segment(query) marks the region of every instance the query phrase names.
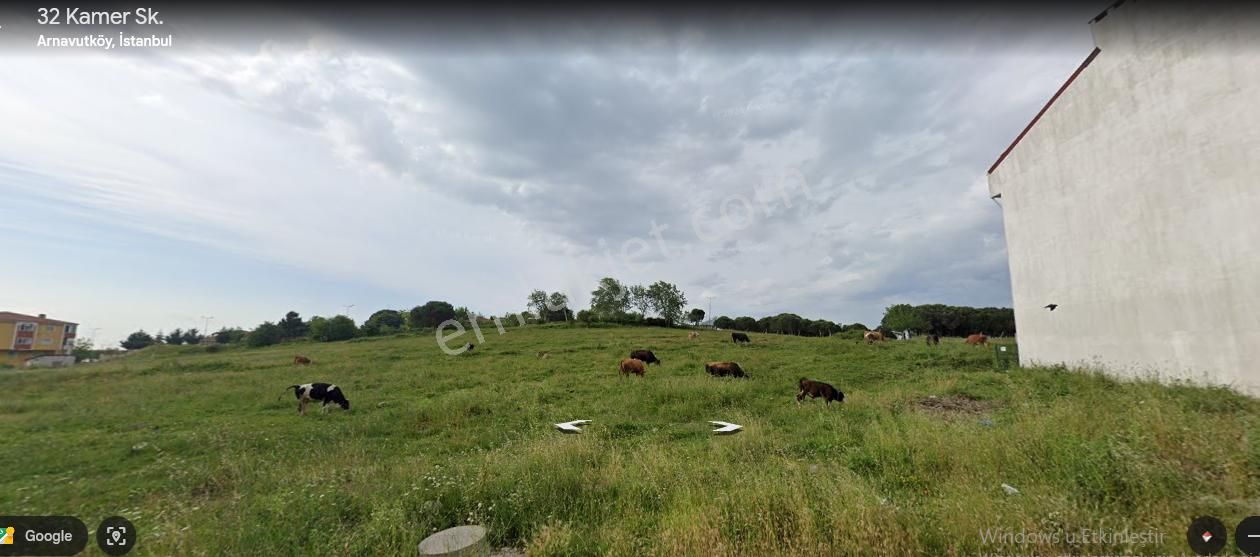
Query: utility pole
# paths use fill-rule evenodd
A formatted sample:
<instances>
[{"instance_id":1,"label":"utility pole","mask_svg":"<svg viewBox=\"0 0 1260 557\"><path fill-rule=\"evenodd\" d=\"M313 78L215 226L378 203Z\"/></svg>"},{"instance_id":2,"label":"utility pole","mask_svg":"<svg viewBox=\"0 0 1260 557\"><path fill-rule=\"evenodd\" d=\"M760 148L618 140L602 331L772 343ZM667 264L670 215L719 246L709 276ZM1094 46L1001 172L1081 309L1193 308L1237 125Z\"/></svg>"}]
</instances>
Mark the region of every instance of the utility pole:
<instances>
[{"instance_id":1,"label":"utility pole","mask_svg":"<svg viewBox=\"0 0 1260 557\"><path fill-rule=\"evenodd\" d=\"M209 322L214 319L214 316L200 316L203 320L203 328L201 332L203 336L209 334Z\"/></svg>"},{"instance_id":2,"label":"utility pole","mask_svg":"<svg viewBox=\"0 0 1260 557\"><path fill-rule=\"evenodd\" d=\"M350 308L354 307L354 304L349 304L344 306L344 311L343 315L349 317L349 312Z\"/></svg>"},{"instance_id":3,"label":"utility pole","mask_svg":"<svg viewBox=\"0 0 1260 557\"><path fill-rule=\"evenodd\" d=\"M715 296L710 295L705 297L708 302L708 311L706 315L711 326L713 324L714 318L712 314L712 300Z\"/></svg>"}]
</instances>

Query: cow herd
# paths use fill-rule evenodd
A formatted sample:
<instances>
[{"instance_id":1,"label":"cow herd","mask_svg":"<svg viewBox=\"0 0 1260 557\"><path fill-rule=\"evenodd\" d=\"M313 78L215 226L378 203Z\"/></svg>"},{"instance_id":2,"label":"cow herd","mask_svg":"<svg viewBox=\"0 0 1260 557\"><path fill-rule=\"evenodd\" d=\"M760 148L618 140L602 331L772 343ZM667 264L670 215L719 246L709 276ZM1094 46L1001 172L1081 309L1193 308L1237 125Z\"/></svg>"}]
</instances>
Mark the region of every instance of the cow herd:
<instances>
[{"instance_id":1,"label":"cow herd","mask_svg":"<svg viewBox=\"0 0 1260 557\"><path fill-rule=\"evenodd\" d=\"M799 391L796 398L798 404L807 396L812 399L822 397L828 405L832 402L843 402L844 394L833 386L822 382L801 378L798 383ZM655 363L661 365L661 360L650 350L631 350L628 357L621 360L619 370L621 377L632 375L644 376L648 365ZM750 378L736 361L709 361L704 364L705 372L715 377ZM732 342L736 344L751 343L750 337L744 332L731 332ZM688 334L689 340L698 338L700 333L693 331Z\"/></svg>"},{"instance_id":2,"label":"cow herd","mask_svg":"<svg viewBox=\"0 0 1260 557\"><path fill-rule=\"evenodd\" d=\"M285 390L293 390L299 402L299 413L304 415L306 407L311 402L321 403L321 410L325 411L332 405L348 410L349 402L338 386L326 383L309 383L300 385L292 385ZM802 378L798 382L799 391L796 397L798 404L806 397L824 399L827 404L844 401L844 393L829 384ZM650 350L638 349L630 352L628 356L620 361L619 372L622 377L633 375L643 377L651 364L661 365L662 361ZM710 361L704 363L704 372L715 377L748 378L750 377L736 361ZM987 336L983 334L971 334L963 342L968 345L987 346ZM878 331L867 331L861 339L869 343L884 341L884 335ZM752 342L749 336L742 332L731 332L732 343L743 344ZM296 365L308 365L312 363L308 357L296 354L292 363ZM926 336L927 345L940 345L940 335L932 334ZM688 340L698 339L700 335L696 330L688 333ZM544 360L550 356L549 352L539 351L537 357ZM473 344L467 344L464 351L473 350Z\"/></svg>"}]
</instances>

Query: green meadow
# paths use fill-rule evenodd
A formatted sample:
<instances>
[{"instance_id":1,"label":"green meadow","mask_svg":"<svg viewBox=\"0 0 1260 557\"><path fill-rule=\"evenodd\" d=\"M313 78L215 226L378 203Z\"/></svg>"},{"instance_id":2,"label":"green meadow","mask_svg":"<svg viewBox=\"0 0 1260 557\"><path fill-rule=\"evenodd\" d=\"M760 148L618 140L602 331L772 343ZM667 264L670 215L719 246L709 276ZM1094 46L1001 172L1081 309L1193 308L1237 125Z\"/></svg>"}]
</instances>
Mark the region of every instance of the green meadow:
<instances>
[{"instance_id":1,"label":"green meadow","mask_svg":"<svg viewBox=\"0 0 1260 557\"><path fill-rule=\"evenodd\" d=\"M494 546L539 555L762 555L1189 554L1184 532L1194 515L1215 515L1230 527L1260 510L1260 402L1225 389L1116 380L1092 373L1047 368L998 370L992 348L969 347L952 338L933 348L917 341L869 345L848 340L753 334L750 346L734 346L726 334L706 331L689 341L686 330L639 327L579 328L528 326L497 334L492 328L472 353L444 354L431 334L208 351L204 346L152 347L122 358L63 370L0 370L0 514L80 516L92 531L105 516L122 515L138 526L137 555L415 555L417 542L436 530L471 523L489 527ZM300 416L288 384L332 382L343 388L353 409ZM794 399L801 376L832 383L847 395L842 406ZM662 361L641 378L618 376L617 362L635 348L652 349ZM703 361L737 360L751 379L710 378ZM742 424L746 430L731 436L712 435L709 419ZM591 419L582 435L562 435L553 423ZM1151 534L1079 539L1081 530ZM315 361L308 367L291 363L298 352ZM84 555L101 555L93 541Z\"/></svg>"}]
</instances>

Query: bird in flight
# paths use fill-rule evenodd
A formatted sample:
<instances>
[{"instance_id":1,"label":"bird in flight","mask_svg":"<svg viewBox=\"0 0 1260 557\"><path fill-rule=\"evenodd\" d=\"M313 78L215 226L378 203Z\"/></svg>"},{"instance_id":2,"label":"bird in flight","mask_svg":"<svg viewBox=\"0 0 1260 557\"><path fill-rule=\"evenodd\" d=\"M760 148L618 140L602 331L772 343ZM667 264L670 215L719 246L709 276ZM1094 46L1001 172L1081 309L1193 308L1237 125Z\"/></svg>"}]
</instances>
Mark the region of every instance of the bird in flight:
<instances>
[{"instance_id":1,"label":"bird in flight","mask_svg":"<svg viewBox=\"0 0 1260 557\"><path fill-rule=\"evenodd\" d=\"M1045 306L1043 307L1045 308L1051 310L1049 311L1054 311L1058 306L1057 304L1052 303Z\"/></svg>"}]
</instances>

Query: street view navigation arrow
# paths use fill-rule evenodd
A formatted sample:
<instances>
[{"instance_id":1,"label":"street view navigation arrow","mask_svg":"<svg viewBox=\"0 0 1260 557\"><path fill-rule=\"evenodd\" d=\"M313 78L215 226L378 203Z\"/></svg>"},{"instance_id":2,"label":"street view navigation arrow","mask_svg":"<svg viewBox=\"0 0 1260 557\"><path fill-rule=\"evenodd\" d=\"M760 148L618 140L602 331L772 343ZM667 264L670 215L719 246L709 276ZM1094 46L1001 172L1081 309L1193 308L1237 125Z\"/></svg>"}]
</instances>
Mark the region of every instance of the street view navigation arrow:
<instances>
[{"instance_id":1,"label":"street view navigation arrow","mask_svg":"<svg viewBox=\"0 0 1260 557\"><path fill-rule=\"evenodd\" d=\"M731 423L719 421L710 421L710 423L716 426L721 426L717 429L713 430L713 433L719 435L727 435L735 433L742 430L743 426Z\"/></svg>"},{"instance_id":2,"label":"street view navigation arrow","mask_svg":"<svg viewBox=\"0 0 1260 557\"><path fill-rule=\"evenodd\" d=\"M591 420L576 420L568 422L555 424L555 427L561 432L573 434L579 434L583 432L578 426L591 422Z\"/></svg>"}]
</instances>

